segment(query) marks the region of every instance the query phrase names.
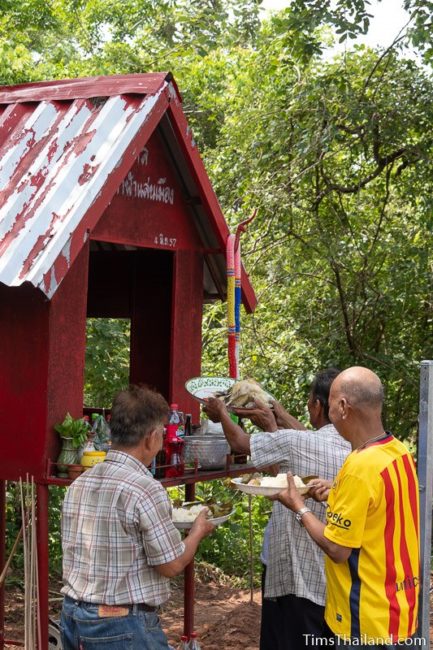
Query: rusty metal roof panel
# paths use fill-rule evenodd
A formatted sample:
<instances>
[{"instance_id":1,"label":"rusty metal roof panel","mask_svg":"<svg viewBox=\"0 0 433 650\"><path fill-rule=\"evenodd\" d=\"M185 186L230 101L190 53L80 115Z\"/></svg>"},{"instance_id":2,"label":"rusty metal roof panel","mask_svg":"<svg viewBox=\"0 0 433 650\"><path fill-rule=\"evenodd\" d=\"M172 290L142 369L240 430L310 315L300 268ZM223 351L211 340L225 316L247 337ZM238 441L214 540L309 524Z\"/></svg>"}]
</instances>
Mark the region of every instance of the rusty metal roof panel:
<instances>
[{"instance_id":1,"label":"rusty metal roof panel","mask_svg":"<svg viewBox=\"0 0 433 650\"><path fill-rule=\"evenodd\" d=\"M0 107L0 282L13 287L28 282L39 288L50 298L63 278L81 246L70 247L78 226L90 209L145 121L150 117L167 85L167 81L159 79L159 87L152 88L153 94L140 95L136 94L100 98L95 102L88 98L49 100L49 89L44 88L44 99L39 102L9 103ZM0 101L6 102L5 93L0 93ZM10 99L17 99L12 91Z\"/></svg>"}]
</instances>

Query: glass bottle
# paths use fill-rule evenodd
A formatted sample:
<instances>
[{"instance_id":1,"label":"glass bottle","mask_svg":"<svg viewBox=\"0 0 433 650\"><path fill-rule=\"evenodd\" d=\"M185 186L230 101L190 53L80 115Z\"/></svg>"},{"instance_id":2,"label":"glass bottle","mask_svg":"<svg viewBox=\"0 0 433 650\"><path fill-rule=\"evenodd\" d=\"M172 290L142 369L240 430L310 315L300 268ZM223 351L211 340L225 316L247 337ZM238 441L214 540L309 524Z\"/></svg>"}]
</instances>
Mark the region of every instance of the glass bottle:
<instances>
[{"instance_id":1,"label":"glass bottle","mask_svg":"<svg viewBox=\"0 0 433 650\"><path fill-rule=\"evenodd\" d=\"M185 416L184 435L188 436L192 434L192 415L190 414L186 414Z\"/></svg>"}]
</instances>

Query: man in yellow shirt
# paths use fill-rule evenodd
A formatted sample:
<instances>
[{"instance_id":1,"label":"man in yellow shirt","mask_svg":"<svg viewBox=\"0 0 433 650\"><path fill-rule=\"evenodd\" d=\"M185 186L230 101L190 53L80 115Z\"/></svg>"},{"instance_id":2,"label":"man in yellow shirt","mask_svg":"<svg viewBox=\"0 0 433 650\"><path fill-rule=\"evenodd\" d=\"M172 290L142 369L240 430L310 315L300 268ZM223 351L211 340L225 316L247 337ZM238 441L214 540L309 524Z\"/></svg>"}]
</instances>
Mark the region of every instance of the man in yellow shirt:
<instances>
[{"instance_id":1,"label":"man in yellow shirt","mask_svg":"<svg viewBox=\"0 0 433 650\"><path fill-rule=\"evenodd\" d=\"M387 647L410 638L416 632L417 624L419 581L419 515L418 482L412 457L404 445L383 429L381 418L383 399L383 387L377 375L364 367L352 367L341 373L332 384L329 399L329 416L340 435L352 444L352 453L348 456L328 493L318 489L316 497L328 499L327 524L322 524L309 509L304 507L304 501L295 488L293 478L288 474L288 488L278 496L279 500L296 513L299 522L326 554L326 568L327 588L325 615L327 624L335 636L335 647L352 645L358 648Z\"/></svg>"}]
</instances>

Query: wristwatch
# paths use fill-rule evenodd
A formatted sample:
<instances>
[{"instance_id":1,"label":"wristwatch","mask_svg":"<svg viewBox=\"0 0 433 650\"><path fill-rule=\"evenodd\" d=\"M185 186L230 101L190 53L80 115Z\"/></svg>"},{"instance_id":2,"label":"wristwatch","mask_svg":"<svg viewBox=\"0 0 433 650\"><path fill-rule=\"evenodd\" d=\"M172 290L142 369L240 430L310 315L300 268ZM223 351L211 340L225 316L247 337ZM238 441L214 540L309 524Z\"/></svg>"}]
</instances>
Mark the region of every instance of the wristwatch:
<instances>
[{"instance_id":1,"label":"wristwatch","mask_svg":"<svg viewBox=\"0 0 433 650\"><path fill-rule=\"evenodd\" d=\"M302 519L303 515L309 512L312 512L310 508L306 507L303 507L295 513L295 517L298 522L301 526L303 526Z\"/></svg>"}]
</instances>

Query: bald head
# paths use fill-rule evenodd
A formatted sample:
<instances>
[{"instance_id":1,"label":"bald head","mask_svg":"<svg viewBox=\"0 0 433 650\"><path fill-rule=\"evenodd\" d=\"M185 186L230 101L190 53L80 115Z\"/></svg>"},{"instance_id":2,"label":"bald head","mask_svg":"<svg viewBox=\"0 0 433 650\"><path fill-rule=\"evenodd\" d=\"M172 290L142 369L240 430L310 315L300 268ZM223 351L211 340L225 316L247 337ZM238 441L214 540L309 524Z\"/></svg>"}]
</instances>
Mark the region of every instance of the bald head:
<instances>
[{"instance_id":1,"label":"bald head","mask_svg":"<svg viewBox=\"0 0 433 650\"><path fill-rule=\"evenodd\" d=\"M347 401L352 407L364 409L369 408L373 410L381 410L384 398L384 391L383 386L378 376L370 370L364 367L354 366L342 372L337 376L332 385L331 391L345 397Z\"/></svg>"}]
</instances>

